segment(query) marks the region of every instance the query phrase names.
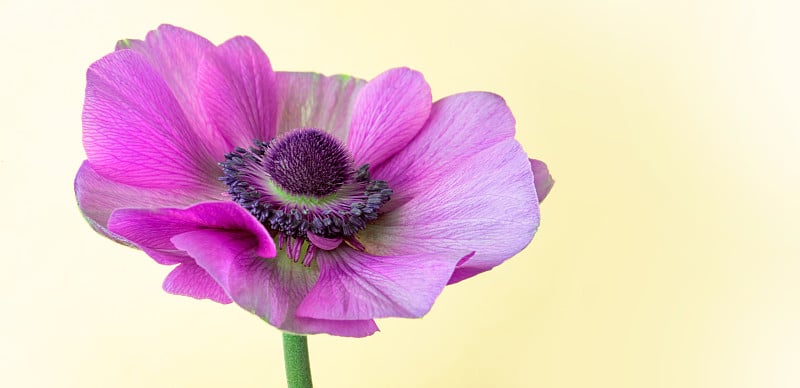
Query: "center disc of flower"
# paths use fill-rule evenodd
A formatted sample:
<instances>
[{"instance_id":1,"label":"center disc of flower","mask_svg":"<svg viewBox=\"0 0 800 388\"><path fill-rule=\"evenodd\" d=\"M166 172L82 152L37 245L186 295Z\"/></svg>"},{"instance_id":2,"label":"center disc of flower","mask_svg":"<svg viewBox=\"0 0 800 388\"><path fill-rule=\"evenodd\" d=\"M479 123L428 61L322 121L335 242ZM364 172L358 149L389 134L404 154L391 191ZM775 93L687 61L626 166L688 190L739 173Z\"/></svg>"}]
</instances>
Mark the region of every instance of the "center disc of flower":
<instances>
[{"instance_id":1,"label":"center disc of flower","mask_svg":"<svg viewBox=\"0 0 800 388\"><path fill-rule=\"evenodd\" d=\"M278 248L285 248L287 256L297 262L302 256L304 265L310 266L317 249L332 250L344 242L356 249L363 249L355 234L365 228L368 222L377 219L379 208L389 200L392 192L385 181L370 179L368 164L354 169L352 158L343 144L329 134L316 129L297 129L268 143L258 140L248 149L238 147L232 152L225 155L225 161L220 163L224 174L220 179L227 185L231 199L249 211L278 239Z\"/></svg>"},{"instance_id":2,"label":"center disc of flower","mask_svg":"<svg viewBox=\"0 0 800 388\"><path fill-rule=\"evenodd\" d=\"M321 197L334 193L338 189L349 179L353 171L351 159L347 151L339 141L324 132L312 129L291 132L279 140L272 143L266 153L264 160L264 168L273 181L291 194L308 196Z\"/></svg>"}]
</instances>

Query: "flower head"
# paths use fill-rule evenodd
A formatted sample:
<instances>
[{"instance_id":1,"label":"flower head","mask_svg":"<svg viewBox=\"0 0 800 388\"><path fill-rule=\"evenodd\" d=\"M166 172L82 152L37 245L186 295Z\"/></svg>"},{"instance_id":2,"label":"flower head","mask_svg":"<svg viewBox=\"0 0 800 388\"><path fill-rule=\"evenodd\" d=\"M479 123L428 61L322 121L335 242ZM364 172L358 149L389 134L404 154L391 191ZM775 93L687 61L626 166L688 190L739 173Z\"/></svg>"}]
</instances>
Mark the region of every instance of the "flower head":
<instances>
[{"instance_id":1,"label":"flower head","mask_svg":"<svg viewBox=\"0 0 800 388\"><path fill-rule=\"evenodd\" d=\"M83 140L87 157L77 174L75 188L79 208L95 230L114 240L141 249L159 263L176 266L163 282L166 292L226 303L233 301L282 330L298 333L326 333L345 336L366 336L376 331L375 317L422 317L445 286L489 270L517 253L530 242L539 224L538 203L553 185L545 164L528 158L514 137L514 119L502 98L490 93L472 92L453 95L432 103L429 87L420 73L406 68L391 69L368 81L342 76L273 71L266 55L249 37L235 37L218 46L189 31L166 25L148 34L146 40L122 40L115 51L92 64L88 71L83 120Z\"/></svg>"}]
</instances>

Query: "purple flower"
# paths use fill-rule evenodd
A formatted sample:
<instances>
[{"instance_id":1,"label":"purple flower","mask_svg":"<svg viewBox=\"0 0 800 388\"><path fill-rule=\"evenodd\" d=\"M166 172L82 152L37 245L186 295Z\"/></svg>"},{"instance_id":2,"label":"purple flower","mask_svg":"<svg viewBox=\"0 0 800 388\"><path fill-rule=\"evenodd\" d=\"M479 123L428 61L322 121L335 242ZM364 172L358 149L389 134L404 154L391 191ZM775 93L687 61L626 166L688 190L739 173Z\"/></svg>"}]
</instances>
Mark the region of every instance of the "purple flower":
<instances>
[{"instance_id":1,"label":"purple flower","mask_svg":"<svg viewBox=\"0 0 800 388\"><path fill-rule=\"evenodd\" d=\"M420 317L428 311L444 287L490 269L522 250L531 240L539 223L538 202L545 197L553 183L543 162L529 160L514 136L515 119L501 97L485 92L461 93L432 103L429 87L420 73L406 68L389 69L369 82L343 75L327 77L316 73L274 72L267 57L252 39L237 36L218 46L188 31L167 25L149 33L144 41L128 40L89 67L83 116L83 141L87 156L76 177L75 190L80 209L95 230L116 241L139 248L161 264L176 266L162 284L167 292L225 303L233 301L282 330L297 333L327 333L344 336L365 336L376 332L375 317Z\"/></svg>"}]
</instances>

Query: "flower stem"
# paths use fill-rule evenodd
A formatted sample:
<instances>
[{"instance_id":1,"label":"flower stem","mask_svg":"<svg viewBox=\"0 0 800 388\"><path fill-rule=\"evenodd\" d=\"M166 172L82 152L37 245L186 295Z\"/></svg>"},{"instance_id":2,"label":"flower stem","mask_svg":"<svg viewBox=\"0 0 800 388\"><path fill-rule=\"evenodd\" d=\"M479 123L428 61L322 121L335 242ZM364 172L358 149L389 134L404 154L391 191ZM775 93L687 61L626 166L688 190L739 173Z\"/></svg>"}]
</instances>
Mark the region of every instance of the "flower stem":
<instances>
[{"instance_id":1,"label":"flower stem","mask_svg":"<svg viewBox=\"0 0 800 388\"><path fill-rule=\"evenodd\" d=\"M295 335L287 333L283 333L283 343L285 366L288 388L312 388L312 382L307 341L307 337L302 335Z\"/></svg>"}]
</instances>

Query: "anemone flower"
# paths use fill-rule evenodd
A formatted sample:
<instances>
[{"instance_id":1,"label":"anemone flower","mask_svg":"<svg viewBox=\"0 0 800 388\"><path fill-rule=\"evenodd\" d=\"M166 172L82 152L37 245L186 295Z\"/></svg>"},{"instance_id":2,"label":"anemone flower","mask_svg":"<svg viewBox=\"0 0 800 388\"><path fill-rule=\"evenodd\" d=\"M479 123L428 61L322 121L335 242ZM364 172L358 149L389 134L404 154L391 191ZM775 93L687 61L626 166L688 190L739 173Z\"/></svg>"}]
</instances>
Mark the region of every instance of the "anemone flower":
<instances>
[{"instance_id":1,"label":"anemone flower","mask_svg":"<svg viewBox=\"0 0 800 388\"><path fill-rule=\"evenodd\" d=\"M458 94L433 102L428 84L419 72L406 68L393 68L368 81L341 75L273 71L267 57L252 39L239 36L217 46L189 31L164 24L141 40L121 40L115 50L88 68L83 120L83 142L87 156L76 176L75 191L82 214L96 231L118 242L141 249L159 264L175 266L162 284L166 292L224 303L234 302L285 332L360 337L376 332L375 318L424 316L444 287L491 269L520 251L530 242L539 224L539 204L553 184L545 164L529 158L514 138L515 120L502 97L481 91Z\"/></svg>"}]
</instances>

